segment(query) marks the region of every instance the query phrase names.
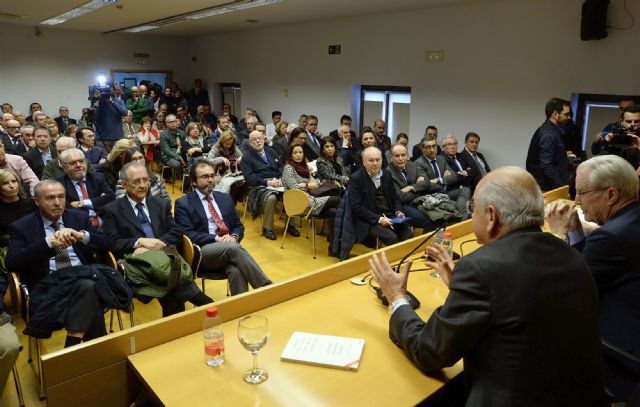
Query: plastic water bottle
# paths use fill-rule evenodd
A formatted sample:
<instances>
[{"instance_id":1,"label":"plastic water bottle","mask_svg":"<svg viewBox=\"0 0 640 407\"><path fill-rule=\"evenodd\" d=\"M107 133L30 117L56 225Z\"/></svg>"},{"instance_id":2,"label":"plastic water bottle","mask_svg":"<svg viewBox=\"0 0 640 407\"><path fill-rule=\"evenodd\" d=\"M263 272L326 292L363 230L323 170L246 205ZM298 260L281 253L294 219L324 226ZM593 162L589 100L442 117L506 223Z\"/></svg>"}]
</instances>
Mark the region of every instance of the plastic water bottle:
<instances>
[{"instance_id":1,"label":"plastic water bottle","mask_svg":"<svg viewBox=\"0 0 640 407\"><path fill-rule=\"evenodd\" d=\"M434 241L436 243L440 243L449 254L451 257L453 254L453 246L452 237L453 237L451 232L447 232L439 231L438 233L437 231Z\"/></svg>"},{"instance_id":2,"label":"plastic water bottle","mask_svg":"<svg viewBox=\"0 0 640 407\"><path fill-rule=\"evenodd\" d=\"M218 366L224 363L224 335L222 329L222 322L218 315L218 308L214 306L206 309L206 316L203 323L204 349L205 363L210 366Z\"/></svg>"}]
</instances>

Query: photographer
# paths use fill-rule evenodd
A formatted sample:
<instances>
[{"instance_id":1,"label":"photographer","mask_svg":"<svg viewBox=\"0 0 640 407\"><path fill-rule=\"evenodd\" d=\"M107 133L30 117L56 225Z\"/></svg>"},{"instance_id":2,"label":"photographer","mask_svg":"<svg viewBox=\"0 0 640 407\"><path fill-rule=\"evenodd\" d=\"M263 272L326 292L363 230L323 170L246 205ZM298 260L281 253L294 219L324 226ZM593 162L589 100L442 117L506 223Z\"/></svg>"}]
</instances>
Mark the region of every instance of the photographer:
<instances>
[{"instance_id":1,"label":"photographer","mask_svg":"<svg viewBox=\"0 0 640 407\"><path fill-rule=\"evenodd\" d=\"M632 107L636 104L633 99L625 99L620 100L618 109L619 113L619 120L608 124L604 127L602 131L596 134L591 146L591 151L592 155L598 155L602 153L606 154L606 151L601 150L606 149L607 145L611 142L611 138L616 130L623 128L622 122L625 109Z\"/></svg>"},{"instance_id":2,"label":"photographer","mask_svg":"<svg viewBox=\"0 0 640 407\"><path fill-rule=\"evenodd\" d=\"M624 156L626 150L630 148L638 148L639 144L638 133L640 129L640 105L637 104L625 107L622 111L620 122L610 130L612 131L601 137L600 142L601 146L599 154L614 154L620 156Z\"/></svg>"},{"instance_id":3,"label":"photographer","mask_svg":"<svg viewBox=\"0 0 640 407\"><path fill-rule=\"evenodd\" d=\"M97 136L97 140L104 145L105 151L110 151L114 143L123 137L122 120L122 116L127 116L127 108L121 98L115 98L113 92L113 87L109 85L104 85L96 87L98 95L94 99L92 107L95 107L95 119Z\"/></svg>"}]
</instances>

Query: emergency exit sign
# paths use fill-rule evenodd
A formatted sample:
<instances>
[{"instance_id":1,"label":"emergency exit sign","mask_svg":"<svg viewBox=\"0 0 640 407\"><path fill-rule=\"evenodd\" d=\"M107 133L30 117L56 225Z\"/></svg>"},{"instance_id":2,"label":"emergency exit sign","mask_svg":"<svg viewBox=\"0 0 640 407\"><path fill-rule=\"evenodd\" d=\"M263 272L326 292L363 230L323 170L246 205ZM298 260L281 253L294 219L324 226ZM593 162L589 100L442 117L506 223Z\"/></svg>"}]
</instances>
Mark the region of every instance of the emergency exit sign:
<instances>
[{"instance_id":1,"label":"emergency exit sign","mask_svg":"<svg viewBox=\"0 0 640 407\"><path fill-rule=\"evenodd\" d=\"M341 53L341 46L339 45L329 45L328 50L328 54L332 55Z\"/></svg>"}]
</instances>

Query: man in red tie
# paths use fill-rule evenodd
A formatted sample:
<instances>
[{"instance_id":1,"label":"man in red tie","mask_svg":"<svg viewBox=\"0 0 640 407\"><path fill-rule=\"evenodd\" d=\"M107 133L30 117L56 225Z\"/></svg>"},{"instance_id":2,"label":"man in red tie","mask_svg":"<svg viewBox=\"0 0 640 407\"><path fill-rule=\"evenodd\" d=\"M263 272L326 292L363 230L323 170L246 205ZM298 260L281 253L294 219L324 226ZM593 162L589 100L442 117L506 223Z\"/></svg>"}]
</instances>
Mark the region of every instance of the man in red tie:
<instances>
[{"instance_id":1,"label":"man in red tie","mask_svg":"<svg viewBox=\"0 0 640 407\"><path fill-rule=\"evenodd\" d=\"M60 155L60 160L66 175L58 180L65 186L67 206L85 210L88 212L92 225L97 228L101 226L101 221L99 217L102 212L102 207L115 199L115 195L102 174L95 172L87 173L87 166L84 153L75 147L64 151Z\"/></svg>"},{"instance_id":2,"label":"man in red tie","mask_svg":"<svg viewBox=\"0 0 640 407\"><path fill-rule=\"evenodd\" d=\"M233 295L247 291L250 284L255 289L272 283L252 257L240 244L245 229L235 209L233 201L229 195L213 191L216 181L214 165L205 159L197 159L192 166L190 174L195 190L175 202L175 216L176 222L193 242L201 246L203 256L200 276L206 278L208 273L223 270L226 274L229 281L231 294Z\"/></svg>"}]
</instances>

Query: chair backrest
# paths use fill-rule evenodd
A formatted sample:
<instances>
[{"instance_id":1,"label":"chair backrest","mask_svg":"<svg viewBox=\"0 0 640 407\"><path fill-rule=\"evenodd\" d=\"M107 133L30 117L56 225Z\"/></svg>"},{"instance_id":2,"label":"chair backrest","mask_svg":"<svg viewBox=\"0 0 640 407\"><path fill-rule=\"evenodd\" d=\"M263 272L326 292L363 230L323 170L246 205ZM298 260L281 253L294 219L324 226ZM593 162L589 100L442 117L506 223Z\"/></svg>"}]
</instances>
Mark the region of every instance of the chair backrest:
<instances>
[{"instance_id":1,"label":"chair backrest","mask_svg":"<svg viewBox=\"0 0 640 407\"><path fill-rule=\"evenodd\" d=\"M16 274L12 272L7 273L8 282L8 290L11 301L14 316L23 313L23 298L21 289L20 282Z\"/></svg>"},{"instance_id":2,"label":"chair backrest","mask_svg":"<svg viewBox=\"0 0 640 407\"><path fill-rule=\"evenodd\" d=\"M183 234L182 239L182 253L187 263L191 266L193 266L193 261L195 256L195 252L192 241L191 241L189 237Z\"/></svg>"},{"instance_id":3,"label":"chair backrest","mask_svg":"<svg viewBox=\"0 0 640 407\"><path fill-rule=\"evenodd\" d=\"M110 251L106 254L104 261L105 265L106 265L115 269L118 270L118 263L114 254Z\"/></svg>"},{"instance_id":4,"label":"chair backrest","mask_svg":"<svg viewBox=\"0 0 640 407\"><path fill-rule=\"evenodd\" d=\"M306 209L309 205L309 199L307 193L301 190L297 189L290 189L285 191L283 195L283 203L287 216L293 216L303 214Z\"/></svg>"}]
</instances>

